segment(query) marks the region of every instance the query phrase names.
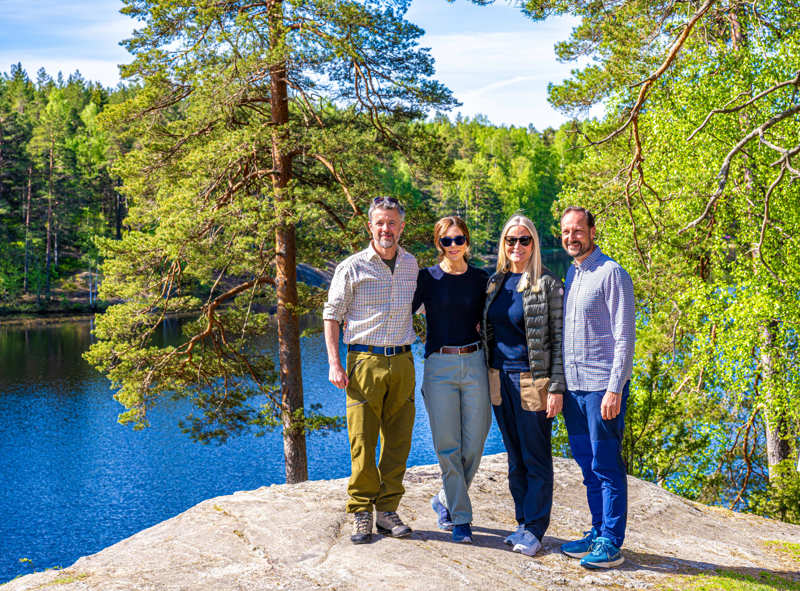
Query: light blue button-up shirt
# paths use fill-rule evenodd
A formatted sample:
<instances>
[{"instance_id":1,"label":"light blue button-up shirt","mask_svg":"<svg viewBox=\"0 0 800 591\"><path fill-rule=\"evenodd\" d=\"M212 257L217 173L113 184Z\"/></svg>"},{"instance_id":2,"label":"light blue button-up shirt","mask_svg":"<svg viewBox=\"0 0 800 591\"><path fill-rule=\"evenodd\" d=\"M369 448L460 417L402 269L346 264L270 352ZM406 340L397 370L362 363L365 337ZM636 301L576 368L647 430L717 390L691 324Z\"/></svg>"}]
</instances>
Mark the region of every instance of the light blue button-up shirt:
<instances>
[{"instance_id":1,"label":"light blue button-up shirt","mask_svg":"<svg viewBox=\"0 0 800 591\"><path fill-rule=\"evenodd\" d=\"M574 261L567 271L564 298L563 357L566 382L568 390L599 391L604 390L620 393L632 374L635 338L634 296L632 280L626 271L615 261L603 253L598 246L580 263Z\"/></svg>"}]
</instances>

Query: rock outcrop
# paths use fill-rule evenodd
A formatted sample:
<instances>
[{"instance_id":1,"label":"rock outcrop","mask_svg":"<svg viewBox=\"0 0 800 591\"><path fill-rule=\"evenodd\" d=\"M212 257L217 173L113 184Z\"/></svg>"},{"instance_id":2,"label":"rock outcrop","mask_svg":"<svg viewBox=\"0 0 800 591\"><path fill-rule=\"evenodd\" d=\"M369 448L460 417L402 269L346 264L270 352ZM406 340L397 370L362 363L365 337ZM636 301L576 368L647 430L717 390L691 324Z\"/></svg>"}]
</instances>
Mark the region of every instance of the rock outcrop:
<instances>
[{"instance_id":1,"label":"rock outcrop","mask_svg":"<svg viewBox=\"0 0 800 591\"><path fill-rule=\"evenodd\" d=\"M512 553L502 540L515 526L513 508L507 486L505 454L485 457L472 488L475 542L472 546L452 543L448 532L439 531L428 502L440 483L438 466L412 467L406 474L407 492L398 512L415 531L409 539L393 539L375 535L372 544L353 546L349 541L351 521L343 512L346 480L315 481L292 485L277 485L208 500L181 514L118 543L63 570L37 573L18 578L0 587L4 591L44 589L113 591L118 590L156 591L294 590L335 589L340 590L397 589L451 590L552 589L631 589L688 588L697 573L769 575L800 582L798 555L780 551L776 542L800 543L800 527L690 502L649 483L629 477L629 527L624 549L626 565L613 571L589 572L558 552L559 543L580 535L587 527L588 511L579 471L573 461L555 458L556 481L552 522L541 553L532 558Z\"/></svg>"}]
</instances>

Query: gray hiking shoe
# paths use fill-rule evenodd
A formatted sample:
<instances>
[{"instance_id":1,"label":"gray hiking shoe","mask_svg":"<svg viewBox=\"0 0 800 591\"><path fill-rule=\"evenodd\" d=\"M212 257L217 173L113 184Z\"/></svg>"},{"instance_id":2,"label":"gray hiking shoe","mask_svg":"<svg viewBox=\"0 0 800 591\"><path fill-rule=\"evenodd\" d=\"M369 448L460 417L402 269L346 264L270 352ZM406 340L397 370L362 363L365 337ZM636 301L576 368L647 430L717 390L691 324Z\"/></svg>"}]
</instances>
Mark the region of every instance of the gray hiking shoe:
<instances>
[{"instance_id":1,"label":"gray hiking shoe","mask_svg":"<svg viewBox=\"0 0 800 591\"><path fill-rule=\"evenodd\" d=\"M371 541L372 531L372 511L362 511L354 514L353 529L350 539L352 543L357 544L367 543Z\"/></svg>"},{"instance_id":2,"label":"gray hiking shoe","mask_svg":"<svg viewBox=\"0 0 800 591\"><path fill-rule=\"evenodd\" d=\"M396 512L392 511L382 512L384 511L377 511L376 516L376 525L379 533L393 537L403 537L408 536L412 532L411 528L404 524Z\"/></svg>"}]
</instances>

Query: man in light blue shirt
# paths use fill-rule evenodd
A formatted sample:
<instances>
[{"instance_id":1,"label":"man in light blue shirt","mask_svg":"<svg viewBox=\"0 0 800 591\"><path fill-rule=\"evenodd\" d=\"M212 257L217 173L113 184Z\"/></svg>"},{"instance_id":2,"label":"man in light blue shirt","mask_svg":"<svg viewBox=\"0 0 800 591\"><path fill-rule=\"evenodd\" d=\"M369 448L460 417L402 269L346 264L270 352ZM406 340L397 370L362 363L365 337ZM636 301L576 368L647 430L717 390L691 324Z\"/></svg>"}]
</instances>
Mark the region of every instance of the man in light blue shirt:
<instances>
[{"instance_id":1,"label":"man in light blue shirt","mask_svg":"<svg viewBox=\"0 0 800 591\"><path fill-rule=\"evenodd\" d=\"M624 420L634 353L635 330L633 285L629 275L618 263L603 253L594 242L596 232L593 215L584 208L568 207L561 218L562 246L575 259L566 276L564 301L563 358L567 389L564 399L563 413L572 453L583 473L593 525L582 539L562 544L561 549L564 554L581 559L580 565L589 568L607 568L621 565L624 560L620 550L625 534L627 511L627 489L626 470L621 453Z\"/></svg>"}]
</instances>

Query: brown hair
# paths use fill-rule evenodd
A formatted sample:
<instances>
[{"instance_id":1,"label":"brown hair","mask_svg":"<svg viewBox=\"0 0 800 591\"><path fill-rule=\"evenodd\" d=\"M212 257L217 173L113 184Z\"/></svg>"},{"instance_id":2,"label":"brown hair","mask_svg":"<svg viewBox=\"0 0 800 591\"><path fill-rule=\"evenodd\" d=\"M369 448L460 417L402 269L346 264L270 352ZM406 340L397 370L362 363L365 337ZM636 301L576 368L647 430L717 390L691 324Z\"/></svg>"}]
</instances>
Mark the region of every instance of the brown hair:
<instances>
[{"instance_id":1,"label":"brown hair","mask_svg":"<svg viewBox=\"0 0 800 591\"><path fill-rule=\"evenodd\" d=\"M442 261L444 257L444 250L438 240L454 225L462 232L466 240L466 250L464 254L464 260L467 261L470 254L470 235L466 224L463 219L455 215L443 217L434 224L433 237L434 245L438 254L438 260Z\"/></svg>"}]
</instances>

